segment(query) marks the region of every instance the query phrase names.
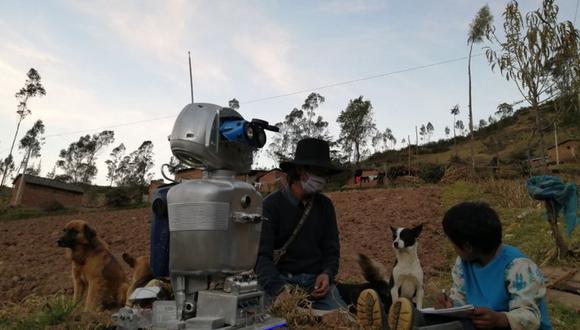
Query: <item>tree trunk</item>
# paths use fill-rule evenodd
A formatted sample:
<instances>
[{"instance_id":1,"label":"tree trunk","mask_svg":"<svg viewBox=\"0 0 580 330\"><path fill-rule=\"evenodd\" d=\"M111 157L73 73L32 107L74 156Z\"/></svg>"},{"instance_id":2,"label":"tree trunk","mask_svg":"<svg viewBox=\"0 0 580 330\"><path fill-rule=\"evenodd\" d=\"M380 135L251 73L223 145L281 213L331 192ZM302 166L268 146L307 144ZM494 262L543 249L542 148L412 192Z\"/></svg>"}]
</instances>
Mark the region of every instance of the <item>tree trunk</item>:
<instances>
[{"instance_id":1,"label":"tree trunk","mask_svg":"<svg viewBox=\"0 0 580 330\"><path fill-rule=\"evenodd\" d=\"M470 47L468 60L468 64L469 96L469 126L471 138L470 139L470 151L472 170L473 174L475 174L474 148L474 141L473 124L472 101L472 93L471 70L471 58L473 45L473 41Z\"/></svg>"},{"instance_id":2,"label":"tree trunk","mask_svg":"<svg viewBox=\"0 0 580 330\"><path fill-rule=\"evenodd\" d=\"M454 149L456 158L458 156L456 142L456 135L455 122L456 124L455 118L455 114L453 117L453 125L454 141Z\"/></svg>"},{"instance_id":3,"label":"tree trunk","mask_svg":"<svg viewBox=\"0 0 580 330\"><path fill-rule=\"evenodd\" d=\"M14 202L10 205L14 206L18 206L21 202L22 196L22 191L24 183L24 176L26 175L26 171L28 164L29 159L32 148L29 148L24 163L24 169L22 172L21 180L20 181L18 187L13 187L17 189L16 192L16 196Z\"/></svg>"},{"instance_id":4,"label":"tree trunk","mask_svg":"<svg viewBox=\"0 0 580 330\"><path fill-rule=\"evenodd\" d=\"M541 126L541 121L538 98L534 96L533 100L532 109L533 107L535 113L537 130L538 130L540 139L540 146L541 152L540 154L541 158L541 162L543 170L543 174L547 174L548 170L546 161L545 152L544 138L544 134L543 130Z\"/></svg>"},{"instance_id":5,"label":"tree trunk","mask_svg":"<svg viewBox=\"0 0 580 330\"><path fill-rule=\"evenodd\" d=\"M356 160L356 164L359 164L360 156L359 144L355 142L355 150Z\"/></svg>"},{"instance_id":6,"label":"tree trunk","mask_svg":"<svg viewBox=\"0 0 580 330\"><path fill-rule=\"evenodd\" d=\"M12 155L13 149L17 135L19 131L19 128L21 124L23 117L20 117L20 118L17 125L17 129L14 136L11 146L8 158L9 157ZM7 174L8 164L5 164L5 169L4 167L2 179L0 183L0 187L4 185Z\"/></svg>"},{"instance_id":7,"label":"tree trunk","mask_svg":"<svg viewBox=\"0 0 580 330\"><path fill-rule=\"evenodd\" d=\"M557 222L558 218L558 215L553 205L553 201L548 201L548 199L545 203L548 215L548 219L553 236L555 240L556 245L558 252L557 256L566 256L569 252L568 248L560 233Z\"/></svg>"}]
</instances>

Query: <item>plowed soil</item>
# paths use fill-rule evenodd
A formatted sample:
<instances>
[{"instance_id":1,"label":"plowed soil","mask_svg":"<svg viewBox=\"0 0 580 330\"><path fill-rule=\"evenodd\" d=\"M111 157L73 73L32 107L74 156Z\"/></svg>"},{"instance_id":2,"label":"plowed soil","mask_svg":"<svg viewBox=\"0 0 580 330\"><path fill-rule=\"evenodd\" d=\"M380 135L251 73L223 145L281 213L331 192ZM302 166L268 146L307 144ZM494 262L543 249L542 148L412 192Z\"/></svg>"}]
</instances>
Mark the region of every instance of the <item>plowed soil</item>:
<instances>
[{"instance_id":1,"label":"plowed soil","mask_svg":"<svg viewBox=\"0 0 580 330\"><path fill-rule=\"evenodd\" d=\"M72 283L70 262L66 257L65 249L57 247L56 242L64 226L68 221L79 218L87 221L96 229L99 236L107 242L115 255L119 256L125 251L135 256L147 254L149 250L149 230L150 222L148 209L132 209L134 210L108 211L0 222L0 302L17 302L32 294L41 296L60 292L72 294ZM422 187L403 189L378 189L328 193L336 208L341 238L341 263L339 279L350 281L361 281L362 277L355 260L356 253L364 253L380 261L390 270L395 260L389 226L411 226L421 223L425 225L419 241L419 256L428 281L429 275L434 269L446 266L442 246L446 243L439 225L441 217L440 193L437 187Z\"/></svg>"}]
</instances>

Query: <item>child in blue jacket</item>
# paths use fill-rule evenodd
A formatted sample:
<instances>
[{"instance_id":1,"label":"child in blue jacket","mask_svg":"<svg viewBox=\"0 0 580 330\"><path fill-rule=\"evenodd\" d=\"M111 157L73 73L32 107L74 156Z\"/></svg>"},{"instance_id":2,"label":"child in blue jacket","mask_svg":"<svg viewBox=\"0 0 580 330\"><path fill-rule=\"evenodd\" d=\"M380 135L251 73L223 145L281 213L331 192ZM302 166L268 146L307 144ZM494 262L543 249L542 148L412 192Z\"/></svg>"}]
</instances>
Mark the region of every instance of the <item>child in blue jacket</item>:
<instances>
[{"instance_id":1,"label":"child in blue jacket","mask_svg":"<svg viewBox=\"0 0 580 330\"><path fill-rule=\"evenodd\" d=\"M429 326L428 329L467 329L478 328L491 329L495 328L526 329L552 329L544 298L546 291L543 275L536 264L515 247L502 243L502 228L498 215L489 205L482 203L465 202L457 205L448 210L443 219L443 228L446 235L453 245L458 256L452 271L453 283L448 295L439 295L435 308L444 308L469 304L474 305L476 310L467 313L464 319L458 320L431 316L414 311L409 301L404 299L395 302L391 308L388 319L391 329L418 329Z\"/></svg>"}]
</instances>

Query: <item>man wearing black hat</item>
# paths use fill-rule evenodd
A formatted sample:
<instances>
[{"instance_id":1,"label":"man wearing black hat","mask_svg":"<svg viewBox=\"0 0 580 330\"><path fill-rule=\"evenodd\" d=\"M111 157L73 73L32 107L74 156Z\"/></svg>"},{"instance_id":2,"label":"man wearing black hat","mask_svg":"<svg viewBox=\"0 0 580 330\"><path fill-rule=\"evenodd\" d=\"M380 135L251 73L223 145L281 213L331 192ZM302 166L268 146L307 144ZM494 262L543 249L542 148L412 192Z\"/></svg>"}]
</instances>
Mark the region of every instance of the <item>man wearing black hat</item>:
<instances>
[{"instance_id":1,"label":"man wearing black hat","mask_svg":"<svg viewBox=\"0 0 580 330\"><path fill-rule=\"evenodd\" d=\"M268 220L263 223L256 269L259 283L270 297L276 297L283 292L286 284L300 286L310 294L315 309L328 310L346 306L333 283L339 267L340 247L334 207L330 199L320 193L328 177L341 171L331 163L329 155L329 144L325 141L313 138L307 138L298 142L294 160L279 163L280 167L287 175L287 185L267 197L263 203L263 214Z\"/></svg>"}]
</instances>

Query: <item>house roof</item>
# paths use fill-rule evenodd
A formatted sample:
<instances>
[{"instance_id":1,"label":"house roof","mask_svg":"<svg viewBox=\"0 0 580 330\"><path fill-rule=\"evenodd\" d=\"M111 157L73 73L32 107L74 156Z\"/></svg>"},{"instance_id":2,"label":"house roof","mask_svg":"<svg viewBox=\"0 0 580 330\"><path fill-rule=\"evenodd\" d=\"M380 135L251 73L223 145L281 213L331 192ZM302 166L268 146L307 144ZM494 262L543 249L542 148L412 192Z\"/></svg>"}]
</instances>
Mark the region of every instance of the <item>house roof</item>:
<instances>
[{"instance_id":1,"label":"house roof","mask_svg":"<svg viewBox=\"0 0 580 330\"><path fill-rule=\"evenodd\" d=\"M46 178L30 175L24 175L24 182L27 183L43 186L61 190L69 191L84 194L84 190L80 187L74 184L70 184ZM19 174L14 180L15 183L17 180L23 174Z\"/></svg>"},{"instance_id":2,"label":"house roof","mask_svg":"<svg viewBox=\"0 0 580 330\"><path fill-rule=\"evenodd\" d=\"M278 168L274 168L276 169L272 169L268 171L264 171L264 172L257 175L256 176L254 179L256 180L260 180L259 179L267 174L275 171L282 172L282 170Z\"/></svg>"},{"instance_id":3,"label":"house roof","mask_svg":"<svg viewBox=\"0 0 580 330\"><path fill-rule=\"evenodd\" d=\"M567 139L563 141L558 143L558 146L566 143L574 141L576 142L580 142L580 140L576 139ZM556 145L554 145L547 148L548 149L552 149L556 147Z\"/></svg>"}]
</instances>

